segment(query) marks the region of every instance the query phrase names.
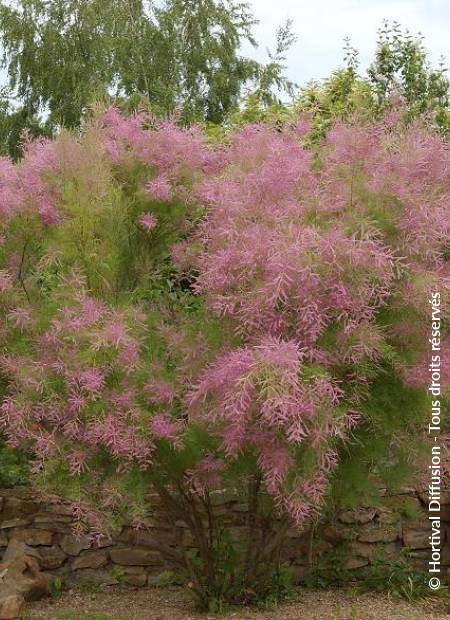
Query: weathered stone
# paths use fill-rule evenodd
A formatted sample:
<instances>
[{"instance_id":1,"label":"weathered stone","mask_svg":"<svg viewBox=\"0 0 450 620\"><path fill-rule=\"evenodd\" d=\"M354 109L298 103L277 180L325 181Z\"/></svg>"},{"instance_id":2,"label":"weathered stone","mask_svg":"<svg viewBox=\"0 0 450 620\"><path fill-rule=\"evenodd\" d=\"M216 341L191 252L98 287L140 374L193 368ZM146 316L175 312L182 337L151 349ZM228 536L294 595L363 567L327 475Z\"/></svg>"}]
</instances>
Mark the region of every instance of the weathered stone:
<instances>
[{"instance_id":1,"label":"weathered stone","mask_svg":"<svg viewBox=\"0 0 450 620\"><path fill-rule=\"evenodd\" d=\"M64 534L68 532L70 528L70 523L72 522L72 518L68 516L63 515L53 514L49 512L43 512L36 515L33 519L33 527L40 529L45 529L57 533L62 533Z\"/></svg>"},{"instance_id":2,"label":"weathered stone","mask_svg":"<svg viewBox=\"0 0 450 620\"><path fill-rule=\"evenodd\" d=\"M11 536L16 540L24 542L28 545L33 546L47 545L51 545L53 536L52 532L45 530L35 528L31 528L21 529L19 528L14 530Z\"/></svg>"},{"instance_id":3,"label":"weathered stone","mask_svg":"<svg viewBox=\"0 0 450 620\"><path fill-rule=\"evenodd\" d=\"M73 560L71 565L73 570L84 569L97 569L102 567L106 565L108 561L108 555L107 551L103 550L90 550L81 552L81 555Z\"/></svg>"},{"instance_id":4,"label":"weathered stone","mask_svg":"<svg viewBox=\"0 0 450 620\"><path fill-rule=\"evenodd\" d=\"M428 561L424 560L422 560L411 558L410 563L411 568L419 572L425 572L429 569Z\"/></svg>"},{"instance_id":5,"label":"weathered stone","mask_svg":"<svg viewBox=\"0 0 450 620\"><path fill-rule=\"evenodd\" d=\"M403 534L403 539L404 545L412 549L425 549L429 547L429 538L430 534L429 531L410 529L404 529Z\"/></svg>"},{"instance_id":6,"label":"weathered stone","mask_svg":"<svg viewBox=\"0 0 450 620\"><path fill-rule=\"evenodd\" d=\"M327 526L320 530L320 534L324 539L333 544L341 542L350 539L354 536L353 530L349 528L344 525L338 523L334 523Z\"/></svg>"},{"instance_id":7,"label":"weathered stone","mask_svg":"<svg viewBox=\"0 0 450 620\"><path fill-rule=\"evenodd\" d=\"M130 527L124 527L118 538L118 540L127 544L128 545L148 546L154 544L156 540L161 541L164 530L155 529L145 530L144 529L140 530ZM169 530L168 531L169 536L164 536L164 542L167 542L168 537L174 544L174 536L173 531Z\"/></svg>"},{"instance_id":8,"label":"weathered stone","mask_svg":"<svg viewBox=\"0 0 450 620\"><path fill-rule=\"evenodd\" d=\"M62 523L58 522L37 522L33 521L32 527L43 530L50 531L56 534L66 534L70 528L69 524Z\"/></svg>"},{"instance_id":9,"label":"weathered stone","mask_svg":"<svg viewBox=\"0 0 450 620\"><path fill-rule=\"evenodd\" d=\"M13 519L6 519L1 521L0 524L0 529L8 529L20 527L24 527L29 525L31 521L31 518L26 519L20 518L15 518Z\"/></svg>"},{"instance_id":10,"label":"weathered stone","mask_svg":"<svg viewBox=\"0 0 450 620\"><path fill-rule=\"evenodd\" d=\"M373 520L376 514L376 510L373 508L363 508L355 510L341 511L338 516L339 521L343 523L350 524L363 524L368 523Z\"/></svg>"},{"instance_id":11,"label":"weathered stone","mask_svg":"<svg viewBox=\"0 0 450 620\"><path fill-rule=\"evenodd\" d=\"M117 585L120 581L112 574L107 570L81 569L68 574L65 578L67 582L77 584L85 584L103 586Z\"/></svg>"},{"instance_id":12,"label":"weathered stone","mask_svg":"<svg viewBox=\"0 0 450 620\"><path fill-rule=\"evenodd\" d=\"M38 560L36 558L28 556L21 556L0 564L0 574L2 578L0 585L0 600L4 597L13 594L22 595L25 600L37 600L49 594L49 587L48 582L44 575L40 572Z\"/></svg>"},{"instance_id":13,"label":"weathered stone","mask_svg":"<svg viewBox=\"0 0 450 620\"><path fill-rule=\"evenodd\" d=\"M319 537L317 537L314 541L313 547L315 555L320 556L329 552L333 549L333 545L329 542L324 540ZM303 547L305 551L301 554L306 553L307 546ZM306 545L306 541L303 543Z\"/></svg>"},{"instance_id":14,"label":"weathered stone","mask_svg":"<svg viewBox=\"0 0 450 620\"><path fill-rule=\"evenodd\" d=\"M350 557L356 556L362 558L370 558L373 554L375 550L376 546L369 543L356 542L351 545L350 552Z\"/></svg>"},{"instance_id":15,"label":"weathered stone","mask_svg":"<svg viewBox=\"0 0 450 620\"><path fill-rule=\"evenodd\" d=\"M450 504L450 490L441 490L440 495L440 501L441 505L445 505ZM428 490L418 491L418 495L421 501L422 501L427 507L430 500L429 496L429 492Z\"/></svg>"},{"instance_id":16,"label":"weathered stone","mask_svg":"<svg viewBox=\"0 0 450 620\"><path fill-rule=\"evenodd\" d=\"M345 564L345 568L349 570L353 570L367 566L369 562L368 558L364 558L359 556L352 556L347 559L347 560Z\"/></svg>"},{"instance_id":17,"label":"weathered stone","mask_svg":"<svg viewBox=\"0 0 450 620\"><path fill-rule=\"evenodd\" d=\"M428 505L429 499L429 494L428 490L421 490L417 492L417 494L420 500L423 504Z\"/></svg>"},{"instance_id":18,"label":"weathered stone","mask_svg":"<svg viewBox=\"0 0 450 620\"><path fill-rule=\"evenodd\" d=\"M416 518L404 520L403 525L403 529L404 531L408 529L428 531L431 533L431 526L428 513L422 511Z\"/></svg>"},{"instance_id":19,"label":"weathered stone","mask_svg":"<svg viewBox=\"0 0 450 620\"><path fill-rule=\"evenodd\" d=\"M147 574L144 567L132 566L122 567L123 572L123 576L120 580L129 585L140 587L147 585Z\"/></svg>"},{"instance_id":20,"label":"weathered stone","mask_svg":"<svg viewBox=\"0 0 450 620\"><path fill-rule=\"evenodd\" d=\"M376 512L376 518L377 522L384 525L388 525L396 523L399 523L399 514L393 510L389 508L383 506L381 507L377 507Z\"/></svg>"},{"instance_id":21,"label":"weathered stone","mask_svg":"<svg viewBox=\"0 0 450 620\"><path fill-rule=\"evenodd\" d=\"M27 517L36 513L39 507L37 503L33 501L24 500L18 497L7 497L3 509L3 519L11 519L22 518Z\"/></svg>"},{"instance_id":22,"label":"weathered stone","mask_svg":"<svg viewBox=\"0 0 450 620\"><path fill-rule=\"evenodd\" d=\"M233 505L233 512L238 513L248 513L248 506L246 502L238 502Z\"/></svg>"},{"instance_id":23,"label":"weathered stone","mask_svg":"<svg viewBox=\"0 0 450 620\"><path fill-rule=\"evenodd\" d=\"M17 540L13 538L9 541L8 546L4 554L2 562L7 562L12 560L18 557L27 556L34 557L38 559L40 558L39 552L38 550L28 546L27 544L22 541Z\"/></svg>"},{"instance_id":24,"label":"weathered stone","mask_svg":"<svg viewBox=\"0 0 450 620\"><path fill-rule=\"evenodd\" d=\"M63 514L53 513L47 510L41 511L33 517L33 523L53 523L57 522L62 523L70 523L73 521L73 517Z\"/></svg>"},{"instance_id":25,"label":"weathered stone","mask_svg":"<svg viewBox=\"0 0 450 620\"><path fill-rule=\"evenodd\" d=\"M39 562L42 569L48 570L52 570L58 568L63 565L68 556L57 546L52 547L41 547L39 550Z\"/></svg>"},{"instance_id":26,"label":"weathered stone","mask_svg":"<svg viewBox=\"0 0 450 620\"><path fill-rule=\"evenodd\" d=\"M176 547L182 541L188 548L195 545L185 521L180 521L176 533L158 512L148 522L148 529L138 530L128 527L92 547L87 536L79 540L71 535L72 507L61 503L49 504L47 499L28 489L11 489L0 492L0 504L8 505L8 515L0 514L0 548L11 542L17 530L19 538L38 546L34 549L21 542L27 552L37 554L41 568L71 579L100 584L127 583L134 586L141 586L152 582L161 571L162 561L159 554L153 547L155 540ZM397 555L404 537L404 544L412 548L412 560L417 567L426 568L429 557L429 542L430 526L426 511L428 500L427 491L410 494L411 489L403 489L397 498L388 493L381 506L376 508L363 504L359 509L342 511L334 523L318 526L314 542L314 552L320 557L320 550L347 541L352 545L346 566L356 571L370 563L374 554ZM223 521L238 541L248 536L247 521L247 506L231 492L219 492L214 495L215 510L223 511ZM300 571L307 571L306 554L307 538L304 533L293 529L289 534L283 557L293 561ZM441 566L450 566L450 535L450 490L441 494L442 549ZM37 537L40 530L47 538L53 534L53 546L32 540L30 533ZM107 564L109 555L114 564ZM107 571L112 568L113 575Z\"/></svg>"},{"instance_id":27,"label":"weathered stone","mask_svg":"<svg viewBox=\"0 0 450 620\"><path fill-rule=\"evenodd\" d=\"M45 511L59 516L64 516L73 517L73 508L69 505L57 502L52 503L48 503L45 507Z\"/></svg>"},{"instance_id":28,"label":"weathered stone","mask_svg":"<svg viewBox=\"0 0 450 620\"><path fill-rule=\"evenodd\" d=\"M441 564L444 566L450 566L450 544L448 543L441 547ZM427 549L428 556L428 560L430 555L430 551L428 550Z\"/></svg>"},{"instance_id":29,"label":"weathered stone","mask_svg":"<svg viewBox=\"0 0 450 620\"><path fill-rule=\"evenodd\" d=\"M239 495L236 490L223 489L221 490L215 490L210 493L210 499L212 506L218 506L224 504L231 503L233 504L238 501Z\"/></svg>"},{"instance_id":30,"label":"weathered stone","mask_svg":"<svg viewBox=\"0 0 450 620\"><path fill-rule=\"evenodd\" d=\"M83 536L78 538L71 534L67 534L62 537L60 541L60 546L64 553L74 556L78 556L82 550L91 549L91 542L87 536Z\"/></svg>"},{"instance_id":31,"label":"weathered stone","mask_svg":"<svg viewBox=\"0 0 450 620\"><path fill-rule=\"evenodd\" d=\"M19 594L10 594L1 599L0 600L0 620L15 620L20 617L20 616L25 604L25 600L23 596Z\"/></svg>"},{"instance_id":32,"label":"weathered stone","mask_svg":"<svg viewBox=\"0 0 450 620\"><path fill-rule=\"evenodd\" d=\"M121 548L113 548L110 552L110 556L112 561L117 564L127 566L131 565L138 566L144 566L157 565L161 563L161 558L159 553L148 548L134 547L125 547Z\"/></svg>"},{"instance_id":33,"label":"weathered stone","mask_svg":"<svg viewBox=\"0 0 450 620\"><path fill-rule=\"evenodd\" d=\"M351 556L355 556L370 559L377 553L381 553L387 557L393 557L399 551L399 547L394 543L389 543L381 545L368 543L364 542L354 542L351 547Z\"/></svg>"},{"instance_id":34,"label":"weathered stone","mask_svg":"<svg viewBox=\"0 0 450 620\"><path fill-rule=\"evenodd\" d=\"M430 553L430 549L417 549L415 550L411 550L409 553L409 557L413 558L417 558L425 560L427 560L431 559Z\"/></svg>"},{"instance_id":35,"label":"weathered stone","mask_svg":"<svg viewBox=\"0 0 450 620\"><path fill-rule=\"evenodd\" d=\"M380 525L373 523L369 523L360 529L357 540L361 542L373 543L380 542L392 542L398 539L401 535L401 529L399 525Z\"/></svg>"},{"instance_id":36,"label":"weathered stone","mask_svg":"<svg viewBox=\"0 0 450 620\"><path fill-rule=\"evenodd\" d=\"M390 496L395 496L408 495L412 496L416 494L416 490L412 487L404 486L395 491L390 491Z\"/></svg>"},{"instance_id":37,"label":"weathered stone","mask_svg":"<svg viewBox=\"0 0 450 620\"><path fill-rule=\"evenodd\" d=\"M105 548L113 546L115 542L112 538L106 537L102 537L102 538L97 541L96 540L95 546L98 548Z\"/></svg>"},{"instance_id":38,"label":"weathered stone","mask_svg":"<svg viewBox=\"0 0 450 620\"><path fill-rule=\"evenodd\" d=\"M429 567L428 563L431 559L430 549L418 549L414 550L411 550L409 554L409 561L411 565L414 569L421 570L427 570ZM444 565L443 561L442 563L443 567Z\"/></svg>"},{"instance_id":39,"label":"weathered stone","mask_svg":"<svg viewBox=\"0 0 450 620\"><path fill-rule=\"evenodd\" d=\"M437 514L440 516L441 520L447 523L450 522L450 504L441 504L440 508L441 508L439 512L435 514Z\"/></svg>"}]
</instances>

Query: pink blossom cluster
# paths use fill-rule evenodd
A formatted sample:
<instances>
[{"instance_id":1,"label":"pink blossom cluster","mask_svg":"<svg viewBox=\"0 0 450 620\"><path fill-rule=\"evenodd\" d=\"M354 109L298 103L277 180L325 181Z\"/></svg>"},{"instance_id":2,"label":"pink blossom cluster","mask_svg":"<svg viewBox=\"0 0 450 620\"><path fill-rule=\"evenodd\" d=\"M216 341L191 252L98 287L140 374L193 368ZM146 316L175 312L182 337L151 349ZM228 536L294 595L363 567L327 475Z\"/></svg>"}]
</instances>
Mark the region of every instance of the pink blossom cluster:
<instances>
[{"instance_id":1,"label":"pink blossom cluster","mask_svg":"<svg viewBox=\"0 0 450 620\"><path fill-rule=\"evenodd\" d=\"M155 201L170 201L180 189L180 179L188 177L192 182L198 180L204 172L211 172L220 168L222 163L221 151L217 152L207 148L205 138L199 126L183 130L170 120L161 122L142 113L129 116L123 115L115 108L109 108L99 121L100 138L109 157L114 164L121 166L134 165L138 162L144 163L150 170L157 171L148 180L145 187L145 194ZM189 192L184 191L182 196L189 197Z\"/></svg>"},{"instance_id":2,"label":"pink blossom cluster","mask_svg":"<svg viewBox=\"0 0 450 620\"><path fill-rule=\"evenodd\" d=\"M30 215L37 213L45 224L55 224L58 220L58 215L56 209L57 190L56 175L58 171L58 160L54 141L40 140L26 144L24 159L16 165L6 158L0 158L0 233L4 234L6 223L15 216L25 211Z\"/></svg>"},{"instance_id":3,"label":"pink blossom cluster","mask_svg":"<svg viewBox=\"0 0 450 620\"><path fill-rule=\"evenodd\" d=\"M23 338L28 344L28 355L5 354L0 359L0 369L8 381L10 393L0 407L0 417L11 445L32 441L37 459L56 458L64 445L66 460L73 475L91 470L99 451L106 450L117 464L137 463L141 468L148 468L152 462L155 438L164 438L179 446L183 426L170 420L167 415L150 406L150 402L169 403L174 399L168 392L168 384L156 375L149 364L144 365L146 329L139 312L132 308L121 311L116 310L78 290L72 303L58 310L46 330L41 331L25 317L25 312L16 310L12 317L15 328L19 326L24 332ZM144 398L142 384L145 378L157 398Z\"/></svg>"},{"instance_id":4,"label":"pink blossom cluster","mask_svg":"<svg viewBox=\"0 0 450 620\"><path fill-rule=\"evenodd\" d=\"M254 450L269 493L300 522L300 514L310 515L317 509L322 496L318 488L325 490L326 484L310 486L301 469L291 480L295 465L295 452L299 449L313 450L317 465L314 479L325 478L336 465L336 457L329 444L331 439L344 438L358 419L338 407L345 393L331 376L306 377L305 354L294 340L285 341L269 336L258 342L223 354L207 368L189 394L189 412L192 420L206 420L209 426L220 438L227 458L237 458L242 451Z\"/></svg>"},{"instance_id":5,"label":"pink blossom cluster","mask_svg":"<svg viewBox=\"0 0 450 620\"><path fill-rule=\"evenodd\" d=\"M383 360L389 360L406 378L423 376L424 359L421 351L428 346L426 326L427 289L438 285L443 297L442 316L447 316L450 285L447 253L450 227L450 158L447 144L420 122L406 127L388 118L372 125L354 126L336 122L317 154L303 147L298 125L277 132L266 126L247 126L230 139L226 165L219 175L207 178L199 188L199 196L209 209L196 238L200 250L193 256L188 243L175 249L180 268L196 270L195 290L216 314L232 322L243 346L225 353L206 369L191 395L193 412L215 423L227 454L235 456L246 447L253 445L268 489L298 522L312 514L326 491L330 471L336 466L336 438L344 440L359 418L358 407L368 392L371 374ZM306 447L315 451L315 467L310 479L303 480L304 471L294 475L296 458ZM390 308L406 322L379 320L385 307ZM405 349L417 360L414 367L400 355Z\"/></svg>"},{"instance_id":6,"label":"pink blossom cluster","mask_svg":"<svg viewBox=\"0 0 450 620\"><path fill-rule=\"evenodd\" d=\"M167 202L178 197L185 201L193 200L192 187L206 173L220 168L223 157L222 152L207 148L205 139L200 128L181 129L172 121L159 122L145 114L125 115L115 108L110 108L85 131L89 136L87 148L83 149L82 140L65 136L56 140L42 139L25 143L24 158L16 166L6 158L0 158L0 245L4 238L6 222L15 216L36 216L44 226L56 226L67 217L62 189L67 181L72 181L78 175L94 175L90 178L78 179L90 189L96 184L95 168L100 162L94 158L103 157L102 165L114 171L122 179L137 165L145 167L144 182L139 192L150 201ZM156 225L157 219L150 209L139 215L136 223L149 233ZM96 145L93 154L88 143L95 139Z\"/></svg>"}]
</instances>

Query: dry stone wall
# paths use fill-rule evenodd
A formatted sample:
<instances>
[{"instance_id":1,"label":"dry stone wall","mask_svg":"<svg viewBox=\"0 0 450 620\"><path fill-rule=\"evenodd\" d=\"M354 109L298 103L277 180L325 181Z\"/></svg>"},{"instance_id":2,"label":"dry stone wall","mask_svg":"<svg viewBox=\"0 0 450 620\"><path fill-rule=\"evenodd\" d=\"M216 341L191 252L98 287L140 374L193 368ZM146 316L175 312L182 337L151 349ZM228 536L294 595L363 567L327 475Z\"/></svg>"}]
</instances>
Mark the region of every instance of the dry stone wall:
<instances>
[{"instance_id":1,"label":"dry stone wall","mask_svg":"<svg viewBox=\"0 0 450 620\"><path fill-rule=\"evenodd\" d=\"M94 548L87 537L77 538L72 533L73 520L70 507L62 502L43 501L38 492L23 488L0 490L0 559L11 540L15 539L33 548L39 559L41 570L61 576L67 583L84 582L111 585L120 582L136 586L152 585L165 567L157 551L150 547L155 539L176 547L178 536L183 536L185 544L189 545L189 532L183 522L178 522L178 532L174 533L163 523L155 522L150 529L137 531L126 526L113 538L103 542ZM428 493L406 488L402 493L384 497L380 506L341 511L333 522L324 524L317 528L313 544L314 556L319 557L338 548L344 566L356 573L371 563L375 557L396 558L404 546L410 548L412 560L417 569L426 570L430 556L429 539L431 527L427 511ZM296 566L298 579L305 573L310 542L308 534L292 530L284 559ZM441 498L442 537L441 542L443 573L450 564L450 491L445 491ZM241 505L227 494L216 498L231 515L234 533L243 537L246 533Z\"/></svg>"}]
</instances>

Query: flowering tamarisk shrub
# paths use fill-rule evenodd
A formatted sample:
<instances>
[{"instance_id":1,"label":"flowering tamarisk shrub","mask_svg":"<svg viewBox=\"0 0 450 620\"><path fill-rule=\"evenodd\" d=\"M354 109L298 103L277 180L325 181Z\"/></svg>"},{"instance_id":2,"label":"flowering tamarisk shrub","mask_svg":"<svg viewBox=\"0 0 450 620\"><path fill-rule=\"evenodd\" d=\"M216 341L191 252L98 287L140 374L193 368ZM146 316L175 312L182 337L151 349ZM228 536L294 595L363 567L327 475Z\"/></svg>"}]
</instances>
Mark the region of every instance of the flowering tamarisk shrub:
<instances>
[{"instance_id":1,"label":"flowering tamarisk shrub","mask_svg":"<svg viewBox=\"0 0 450 620\"><path fill-rule=\"evenodd\" d=\"M305 148L309 126L307 117L280 132L266 125L248 125L218 146L209 146L198 128L183 130L141 115L126 117L111 108L77 136L62 134L57 140L30 143L22 163L1 162L0 304L5 317L0 364L4 385L1 418L9 443L33 451L36 481L71 498L81 523L88 523L94 538L129 516L142 528L152 513L162 510L168 522L186 521L196 552L180 541L177 549L154 542L165 556L188 571L199 603L205 609L268 595L277 588L282 545L290 525L305 527L319 517L332 487L343 488L342 473L381 474L383 464L390 468L416 456L412 438L419 436L427 404L429 292L439 290L443 339L448 331L450 195L448 146L421 121L406 128L394 114L372 125L335 124L317 150ZM248 536L244 543L231 538L226 516L215 508L219 490L229 488L245 499ZM151 489L160 499L151 504Z\"/></svg>"},{"instance_id":2,"label":"flowering tamarisk shrub","mask_svg":"<svg viewBox=\"0 0 450 620\"><path fill-rule=\"evenodd\" d=\"M229 163L221 176L205 180L199 193L209 208L197 234L200 249L190 264L198 273L194 287L214 313L230 319L243 345L206 370L197 391L203 405L210 398L210 419L222 421L224 447L233 454L258 440L259 461L270 490L299 523L310 515L326 487L328 475L338 461L335 451L336 440L354 435L357 419L365 423L364 415L374 383L390 383L383 375L398 376L397 395L402 386L425 387L428 383L430 290L440 290L442 327L444 337L448 318L449 156L447 144L420 123L405 128L394 114L378 123L359 127L336 123L319 151L313 153L301 147L305 129L303 122L280 133L263 126L248 126L230 140ZM255 379L251 361L262 349L266 360L277 358L286 370ZM298 460L300 452L314 466L306 481L291 451L292 446ZM284 392L283 376L289 376L289 358L294 385ZM266 436L259 441L261 426Z\"/></svg>"}]
</instances>

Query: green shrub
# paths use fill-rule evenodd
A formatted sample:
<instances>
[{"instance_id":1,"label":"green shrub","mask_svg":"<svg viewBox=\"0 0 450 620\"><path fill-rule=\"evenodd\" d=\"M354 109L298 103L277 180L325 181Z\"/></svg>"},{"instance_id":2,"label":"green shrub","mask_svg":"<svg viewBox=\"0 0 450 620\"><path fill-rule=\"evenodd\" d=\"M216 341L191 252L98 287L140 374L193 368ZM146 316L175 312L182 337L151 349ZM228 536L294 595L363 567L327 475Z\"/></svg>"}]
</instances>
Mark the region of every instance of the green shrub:
<instances>
[{"instance_id":1,"label":"green shrub","mask_svg":"<svg viewBox=\"0 0 450 620\"><path fill-rule=\"evenodd\" d=\"M29 475L29 457L25 452L12 449L6 446L2 437L0 435L0 488L10 488L19 485L27 484Z\"/></svg>"},{"instance_id":2,"label":"green shrub","mask_svg":"<svg viewBox=\"0 0 450 620\"><path fill-rule=\"evenodd\" d=\"M348 554L347 547L347 543L341 543L331 551L323 554L313 560L313 564L304 579L304 582L307 587L323 589L327 589L331 587L341 587L348 583L349 577L349 572L346 568L346 563Z\"/></svg>"},{"instance_id":3,"label":"green shrub","mask_svg":"<svg viewBox=\"0 0 450 620\"><path fill-rule=\"evenodd\" d=\"M371 564L365 571L364 580L361 585L362 591L378 592L382 592L396 597L403 598L411 602L425 599L431 596L444 596L447 592L447 587L443 587L435 591L430 589L428 583L429 577L426 572L414 569L411 563L411 558L409 550L403 549L399 557L393 560L388 559L381 553L373 558Z\"/></svg>"}]
</instances>

